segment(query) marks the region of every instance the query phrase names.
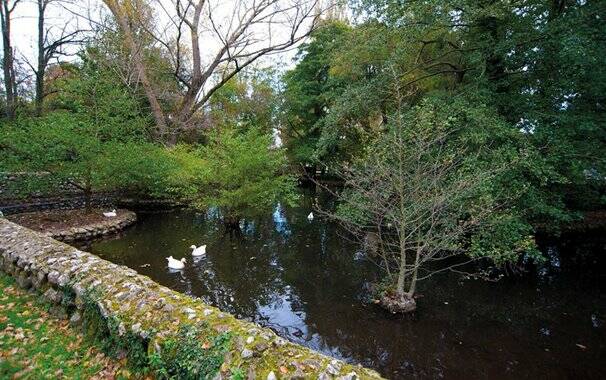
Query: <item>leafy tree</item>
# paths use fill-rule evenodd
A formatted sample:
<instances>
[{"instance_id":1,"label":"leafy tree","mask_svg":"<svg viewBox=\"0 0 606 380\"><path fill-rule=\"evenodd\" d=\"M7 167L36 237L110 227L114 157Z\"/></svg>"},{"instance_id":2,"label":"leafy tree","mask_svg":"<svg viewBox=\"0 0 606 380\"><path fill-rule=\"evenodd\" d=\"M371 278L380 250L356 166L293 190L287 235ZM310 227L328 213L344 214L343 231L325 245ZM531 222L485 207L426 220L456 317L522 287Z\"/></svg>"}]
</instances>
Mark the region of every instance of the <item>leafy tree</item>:
<instances>
[{"instance_id":1,"label":"leafy tree","mask_svg":"<svg viewBox=\"0 0 606 380\"><path fill-rule=\"evenodd\" d=\"M205 167L200 179L204 187L199 189L200 193L197 204L203 207L215 206L221 210L226 226L239 230L239 221L244 217L251 217L268 210L279 200L292 201L294 197L294 189L295 183L292 177L285 173L286 158L282 149L272 147L272 136L253 129L238 133L233 128L212 132L208 146L201 147L199 152L205 160Z\"/></svg>"},{"instance_id":2,"label":"leafy tree","mask_svg":"<svg viewBox=\"0 0 606 380\"><path fill-rule=\"evenodd\" d=\"M479 94L482 103L494 108L500 116L500 136L516 135L523 131L534 158L519 168L518 176L528 187L528 196L517 199L517 207L524 210L524 220L535 227L556 232L563 225L577 219L580 211L604 206L605 177L603 92L606 88L606 76L598 58L604 55L606 44L599 36L604 35L603 4L597 1L578 2L533 0L525 2L431 1L360 0L351 2L357 11L359 22L341 34L334 32L321 34L332 26L318 29L309 44L302 47L299 65L285 76L285 117L284 128L287 132L287 144L295 162L346 163L353 160L384 134L398 105L391 90L396 85L401 88L404 107L414 107L436 91L450 91L457 94ZM511 180L506 187L515 192L518 180ZM319 72L325 73L320 82L313 82Z\"/></svg>"},{"instance_id":3,"label":"leafy tree","mask_svg":"<svg viewBox=\"0 0 606 380\"><path fill-rule=\"evenodd\" d=\"M2 166L6 171L33 173L30 179L30 186L37 190L47 188L53 183L68 184L80 190L84 194L87 209L90 210L92 193L96 191L112 189L119 185L112 181L112 175L104 170L101 159L112 152L112 147L87 131L89 125L84 121L75 119L74 115L64 112L56 112L42 118L23 120L7 129L2 138L1 144L5 153L2 159ZM52 183L44 180L52 179Z\"/></svg>"},{"instance_id":4,"label":"leafy tree","mask_svg":"<svg viewBox=\"0 0 606 380\"><path fill-rule=\"evenodd\" d=\"M479 102L473 103L451 94L432 94L406 112L397 111L390 115L386 133L367 149L366 155L353 165L342 170L340 174L345 180L345 190L338 195L340 203L336 213L328 213L362 241L368 238L369 234L376 237L380 262L386 274L386 288L380 302L392 312L406 312L416 309L414 297L418 282L442 271L457 268L479 258L486 258L497 264L514 261L524 254L538 258L531 227L524 219L523 211L516 209L515 202L524 195L528 185L519 173L525 171L520 166L524 161L534 158L525 136L518 132L504 134L503 122L490 108ZM515 180L520 187L514 190L504 186L506 181ZM463 254L468 256L468 260L457 260Z\"/></svg>"},{"instance_id":5,"label":"leafy tree","mask_svg":"<svg viewBox=\"0 0 606 380\"><path fill-rule=\"evenodd\" d=\"M276 116L276 111L278 100L274 80L274 73L270 70L253 68L235 76L218 90L209 101L209 115L213 127L224 128L235 127L239 130L245 130L251 127L262 128L264 133L271 133Z\"/></svg>"},{"instance_id":6,"label":"leafy tree","mask_svg":"<svg viewBox=\"0 0 606 380\"><path fill-rule=\"evenodd\" d=\"M562 223L571 221L576 215L575 211L603 207L604 175L606 161L602 153L604 149L603 94L606 87L606 76L599 58L605 54L604 21L599 15L605 11L601 1L550 1L534 0L523 2L444 1L404 2L389 0L361 0L354 2L367 24L376 23L387 29L406 36L400 49L389 49L411 53L402 55L408 75L417 75L406 83L414 84L412 91L422 98L414 87L422 83L438 83L462 90L483 92L511 129L524 130L541 154L541 162L550 165L549 175L538 178L534 185L538 189L534 215L528 217L534 224L557 229ZM406 56L419 57L417 66L407 62Z\"/></svg>"},{"instance_id":7,"label":"leafy tree","mask_svg":"<svg viewBox=\"0 0 606 380\"><path fill-rule=\"evenodd\" d=\"M195 149L187 145L178 145L168 148L148 143L131 143L112 144L112 151L104 159L103 164L104 170L111 174L112 180L122 192L135 197L144 198L148 197L186 202L195 199L199 188L200 176L204 167L204 162L196 153Z\"/></svg>"},{"instance_id":8,"label":"leafy tree","mask_svg":"<svg viewBox=\"0 0 606 380\"><path fill-rule=\"evenodd\" d=\"M0 141L4 153L0 161L5 171L31 173L28 177L30 191L44 189L57 184L68 184L82 191L86 200L86 207L90 210L92 193L100 191L129 190L154 195L179 193L182 189L173 175L183 168L173 159L182 151L167 151L149 142L148 133L149 119L142 110L138 97L130 92L127 87L116 84L115 78L91 59L89 55L83 54L83 63L56 84L61 90L53 105L57 110L41 118L22 119L8 126Z\"/></svg>"},{"instance_id":9,"label":"leafy tree","mask_svg":"<svg viewBox=\"0 0 606 380\"><path fill-rule=\"evenodd\" d=\"M282 115L282 128L284 133L286 145L290 155L295 162L310 165L315 164L320 160L327 159L327 155L317 155L318 142L322 133L322 120L328 114L333 102L334 97L341 92L344 86L344 82L330 74L332 63L332 54L339 46L342 40L349 32L349 27L343 23L331 21L318 28L311 36L311 41L300 46L297 57L299 61L296 67L285 74L283 79L284 83Z\"/></svg>"},{"instance_id":10,"label":"leafy tree","mask_svg":"<svg viewBox=\"0 0 606 380\"><path fill-rule=\"evenodd\" d=\"M151 118L144 112L140 99L124 85L117 83L114 75L96 60L93 52L86 51L81 54L82 64L74 68L72 74L68 75L57 83L58 96L53 106L57 109L62 109L70 112L74 118L85 125L86 132L102 141L115 140L124 142L129 141L149 141Z\"/></svg>"}]
</instances>

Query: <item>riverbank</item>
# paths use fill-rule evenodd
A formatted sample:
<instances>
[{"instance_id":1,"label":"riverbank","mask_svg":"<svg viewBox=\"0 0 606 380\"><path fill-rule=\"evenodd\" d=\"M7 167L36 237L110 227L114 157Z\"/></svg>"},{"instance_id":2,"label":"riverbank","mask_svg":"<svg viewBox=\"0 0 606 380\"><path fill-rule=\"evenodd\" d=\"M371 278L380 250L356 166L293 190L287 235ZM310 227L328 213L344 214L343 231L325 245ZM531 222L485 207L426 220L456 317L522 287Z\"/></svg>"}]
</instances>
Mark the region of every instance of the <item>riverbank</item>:
<instances>
[{"instance_id":1,"label":"riverbank","mask_svg":"<svg viewBox=\"0 0 606 380\"><path fill-rule=\"evenodd\" d=\"M42 232L47 236L65 242L69 242L94 239L99 237L117 232L131 225L136 222L137 217L134 212L124 209L116 210L116 215L112 217L107 217L103 214L108 210L98 209L94 209L89 212L84 209L80 209L60 210L58 209L15 214L7 217L10 221L38 232Z\"/></svg>"},{"instance_id":2,"label":"riverbank","mask_svg":"<svg viewBox=\"0 0 606 380\"><path fill-rule=\"evenodd\" d=\"M17 287L14 279L0 272L0 379L56 379L63 378L112 379L120 376L124 378L128 378L128 372L123 369L123 363L110 359L84 339L81 333L69 325L68 321L55 318L48 311L50 305L41 300L41 298Z\"/></svg>"}]
</instances>

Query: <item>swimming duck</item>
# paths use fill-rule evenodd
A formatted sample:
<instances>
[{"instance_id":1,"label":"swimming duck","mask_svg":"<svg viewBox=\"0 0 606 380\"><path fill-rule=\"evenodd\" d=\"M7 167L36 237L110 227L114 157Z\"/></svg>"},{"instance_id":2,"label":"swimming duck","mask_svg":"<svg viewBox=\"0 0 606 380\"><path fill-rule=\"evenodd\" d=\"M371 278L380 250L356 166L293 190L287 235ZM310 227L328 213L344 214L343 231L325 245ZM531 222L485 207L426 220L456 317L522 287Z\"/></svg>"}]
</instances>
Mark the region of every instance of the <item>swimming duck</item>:
<instances>
[{"instance_id":1,"label":"swimming duck","mask_svg":"<svg viewBox=\"0 0 606 380\"><path fill-rule=\"evenodd\" d=\"M206 245L202 245L198 247L194 246L196 245L192 245L191 244L190 249L192 249L192 256L202 256L206 254Z\"/></svg>"},{"instance_id":2,"label":"swimming duck","mask_svg":"<svg viewBox=\"0 0 606 380\"><path fill-rule=\"evenodd\" d=\"M313 212L310 212L308 216L307 217L309 221L312 221L314 219L314 215Z\"/></svg>"},{"instance_id":3,"label":"swimming duck","mask_svg":"<svg viewBox=\"0 0 606 380\"><path fill-rule=\"evenodd\" d=\"M168 261L168 267L172 269L183 269L185 265L186 261L185 257L180 260L176 260L171 256L166 258Z\"/></svg>"}]
</instances>

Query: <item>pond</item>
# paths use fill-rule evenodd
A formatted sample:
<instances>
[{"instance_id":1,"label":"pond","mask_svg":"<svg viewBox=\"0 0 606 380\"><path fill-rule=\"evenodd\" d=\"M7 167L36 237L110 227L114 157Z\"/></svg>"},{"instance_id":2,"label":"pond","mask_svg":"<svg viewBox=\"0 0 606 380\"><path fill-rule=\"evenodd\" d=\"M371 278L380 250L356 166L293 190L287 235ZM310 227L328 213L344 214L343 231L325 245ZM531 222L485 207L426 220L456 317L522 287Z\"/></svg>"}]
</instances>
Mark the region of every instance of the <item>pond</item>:
<instances>
[{"instance_id":1,"label":"pond","mask_svg":"<svg viewBox=\"0 0 606 380\"><path fill-rule=\"evenodd\" d=\"M465 280L455 273L436 276L420 285L419 309L412 316L391 316L370 302L368 285L379 278L377 267L340 233L337 227L319 218L310 221L306 218L311 208L312 196L304 196L299 207L277 206L272 214L243 226L243 234L239 237L224 234L213 213L200 214L183 210L170 213L142 214L138 223L117 237L92 243L86 249L113 262L126 265L172 289L201 298L206 302L238 316L271 328L283 337L334 357L373 368L389 378L481 378L502 379L537 378L604 378L606 374L606 303L603 265L606 237L561 240L544 248L550 254L550 263L531 274L506 278L498 282ZM167 270L165 256L188 259L185 270L175 272ZM194 261L189 246L207 244L207 256Z\"/></svg>"}]
</instances>

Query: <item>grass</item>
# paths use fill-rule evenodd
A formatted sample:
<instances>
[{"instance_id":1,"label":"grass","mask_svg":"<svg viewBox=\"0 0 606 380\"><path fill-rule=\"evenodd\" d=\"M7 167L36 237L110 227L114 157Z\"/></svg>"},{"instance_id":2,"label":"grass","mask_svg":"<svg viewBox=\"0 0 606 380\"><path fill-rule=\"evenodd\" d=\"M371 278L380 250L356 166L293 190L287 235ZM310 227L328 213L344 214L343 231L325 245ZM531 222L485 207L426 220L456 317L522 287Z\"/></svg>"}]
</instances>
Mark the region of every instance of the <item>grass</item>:
<instances>
[{"instance_id":1,"label":"grass","mask_svg":"<svg viewBox=\"0 0 606 380\"><path fill-rule=\"evenodd\" d=\"M0 379L101 379L126 378L130 377L125 367L125 360L117 361L108 357L94 346L86 341L79 330L70 327L67 321L57 319L48 313L49 305L41 300L39 296L20 289L11 277L0 272Z\"/></svg>"}]
</instances>

